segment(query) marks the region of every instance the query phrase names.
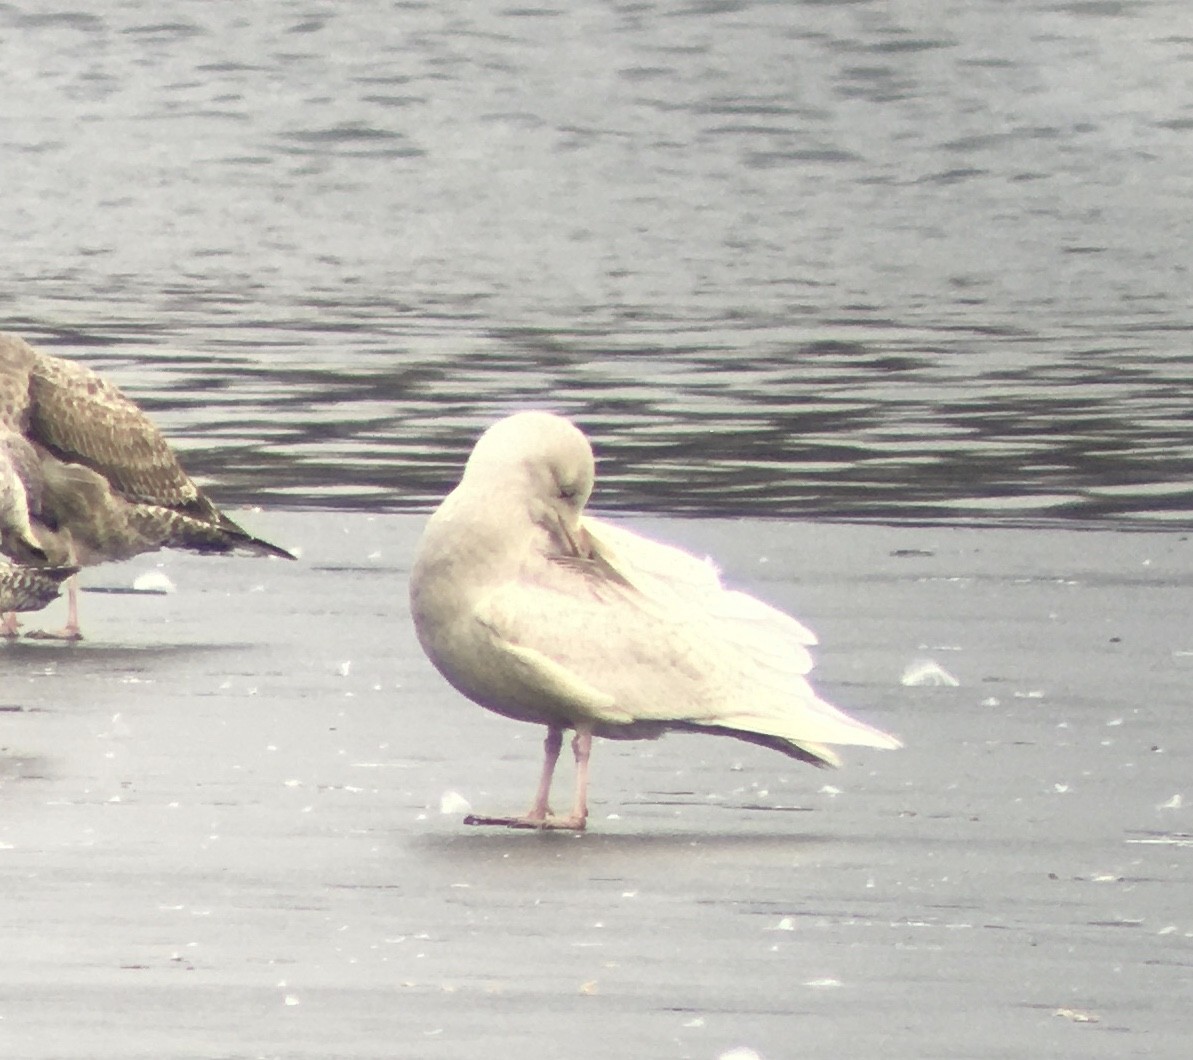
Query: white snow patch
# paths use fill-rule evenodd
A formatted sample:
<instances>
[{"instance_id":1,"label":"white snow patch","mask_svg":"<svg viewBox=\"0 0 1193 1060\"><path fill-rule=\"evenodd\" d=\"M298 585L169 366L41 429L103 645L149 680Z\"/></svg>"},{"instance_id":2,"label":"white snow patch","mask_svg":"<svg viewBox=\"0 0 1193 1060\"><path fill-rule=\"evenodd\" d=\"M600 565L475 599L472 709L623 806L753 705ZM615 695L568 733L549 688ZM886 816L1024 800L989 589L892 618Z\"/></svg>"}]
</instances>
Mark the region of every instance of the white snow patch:
<instances>
[{"instance_id":1,"label":"white snow patch","mask_svg":"<svg viewBox=\"0 0 1193 1060\"><path fill-rule=\"evenodd\" d=\"M443 793L440 799L440 814L450 814L469 813L472 808L468 800L461 794L452 789Z\"/></svg>"},{"instance_id":2,"label":"white snow patch","mask_svg":"<svg viewBox=\"0 0 1193 1060\"><path fill-rule=\"evenodd\" d=\"M172 593L176 591L176 586L164 572L159 570L152 570L139 575L133 582L133 591L152 593Z\"/></svg>"},{"instance_id":3,"label":"white snow patch","mask_svg":"<svg viewBox=\"0 0 1193 1060\"><path fill-rule=\"evenodd\" d=\"M905 686L913 687L920 686L940 686L957 687L961 683L937 663L932 660L916 660L906 667L901 678L901 683Z\"/></svg>"}]
</instances>

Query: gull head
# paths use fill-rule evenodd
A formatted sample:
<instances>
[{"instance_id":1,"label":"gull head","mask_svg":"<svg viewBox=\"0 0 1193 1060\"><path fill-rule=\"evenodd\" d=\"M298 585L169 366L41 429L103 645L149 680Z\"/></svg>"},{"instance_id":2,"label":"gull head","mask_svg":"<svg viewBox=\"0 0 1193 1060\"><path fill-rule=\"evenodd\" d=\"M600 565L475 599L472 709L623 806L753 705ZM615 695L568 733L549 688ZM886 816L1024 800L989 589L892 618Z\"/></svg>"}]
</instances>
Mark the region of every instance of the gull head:
<instances>
[{"instance_id":1,"label":"gull head","mask_svg":"<svg viewBox=\"0 0 1193 1060\"><path fill-rule=\"evenodd\" d=\"M506 498L525 505L531 520L575 543L581 514L593 488L595 468L591 446L581 431L566 419L548 412L530 411L514 414L494 424L478 440L467 462L461 484L466 489L499 490Z\"/></svg>"}]
</instances>

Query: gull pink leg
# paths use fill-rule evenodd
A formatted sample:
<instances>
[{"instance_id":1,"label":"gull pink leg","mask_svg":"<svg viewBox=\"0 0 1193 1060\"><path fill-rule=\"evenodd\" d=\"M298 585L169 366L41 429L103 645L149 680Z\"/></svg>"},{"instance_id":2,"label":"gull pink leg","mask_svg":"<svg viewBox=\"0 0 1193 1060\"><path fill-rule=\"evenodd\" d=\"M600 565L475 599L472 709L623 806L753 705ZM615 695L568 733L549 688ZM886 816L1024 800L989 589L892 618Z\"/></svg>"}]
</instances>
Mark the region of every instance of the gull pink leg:
<instances>
[{"instance_id":1,"label":"gull pink leg","mask_svg":"<svg viewBox=\"0 0 1193 1060\"><path fill-rule=\"evenodd\" d=\"M495 825L516 828L552 828L549 803L551 783L562 746L562 728L548 725L547 735L544 741L544 758L535 800L529 812L521 817L495 817L469 814L463 823L473 825Z\"/></svg>"},{"instance_id":2,"label":"gull pink leg","mask_svg":"<svg viewBox=\"0 0 1193 1060\"><path fill-rule=\"evenodd\" d=\"M27 635L32 639L69 640L74 641L83 639L78 621L78 583L79 577L77 573L71 576L66 583L67 589L68 612L66 625L59 631L49 631L35 630Z\"/></svg>"},{"instance_id":3,"label":"gull pink leg","mask_svg":"<svg viewBox=\"0 0 1193 1060\"><path fill-rule=\"evenodd\" d=\"M551 783L562 745L562 730L554 726L548 726L547 736L544 741L544 760L535 801L526 818L543 822L551 813L549 803Z\"/></svg>"},{"instance_id":4,"label":"gull pink leg","mask_svg":"<svg viewBox=\"0 0 1193 1060\"><path fill-rule=\"evenodd\" d=\"M576 763L576 794L572 813L567 817L554 817L550 815L549 798L552 778L562 745L562 728L550 725L544 744L544 761L534 805L526 815L519 817L496 817L469 815L463 820L466 825L495 825L513 828L584 831L587 815L587 799L588 764L592 740L591 726L578 726L572 745Z\"/></svg>"},{"instance_id":5,"label":"gull pink leg","mask_svg":"<svg viewBox=\"0 0 1193 1060\"><path fill-rule=\"evenodd\" d=\"M78 615L79 577L77 573L69 577L67 585L68 611L66 626L60 633L65 639L82 639Z\"/></svg>"},{"instance_id":6,"label":"gull pink leg","mask_svg":"<svg viewBox=\"0 0 1193 1060\"><path fill-rule=\"evenodd\" d=\"M577 725L576 732L572 744L576 767L575 794L572 812L568 818L557 819L552 827L581 831L585 829L588 814L587 797L589 762L593 737L591 725Z\"/></svg>"}]
</instances>

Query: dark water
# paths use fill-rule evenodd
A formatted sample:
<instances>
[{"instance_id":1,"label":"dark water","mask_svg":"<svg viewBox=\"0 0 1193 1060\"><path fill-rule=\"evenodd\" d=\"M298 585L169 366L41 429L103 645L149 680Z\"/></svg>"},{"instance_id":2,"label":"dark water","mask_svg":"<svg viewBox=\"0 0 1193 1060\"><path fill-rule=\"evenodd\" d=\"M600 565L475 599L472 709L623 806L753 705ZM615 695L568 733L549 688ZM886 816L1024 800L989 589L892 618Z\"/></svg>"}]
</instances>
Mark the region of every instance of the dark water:
<instances>
[{"instance_id":1,"label":"dark water","mask_svg":"<svg viewBox=\"0 0 1193 1060\"><path fill-rule=\"evenodd\" d=\"M449 488L476 433L503 410L534 404L573 413L598 443L601 507L670 512L938 520L1193 522L1193 370L1189 270L1193 240L1193 31L1184 2L677 2L570 2L523 6L411 3L209 5L123 2L89 13L0 7L0 187L0 325L101 368L151 409L222 502L294 507L404 508L427 505Z\"/></svg>"}]
</instances>

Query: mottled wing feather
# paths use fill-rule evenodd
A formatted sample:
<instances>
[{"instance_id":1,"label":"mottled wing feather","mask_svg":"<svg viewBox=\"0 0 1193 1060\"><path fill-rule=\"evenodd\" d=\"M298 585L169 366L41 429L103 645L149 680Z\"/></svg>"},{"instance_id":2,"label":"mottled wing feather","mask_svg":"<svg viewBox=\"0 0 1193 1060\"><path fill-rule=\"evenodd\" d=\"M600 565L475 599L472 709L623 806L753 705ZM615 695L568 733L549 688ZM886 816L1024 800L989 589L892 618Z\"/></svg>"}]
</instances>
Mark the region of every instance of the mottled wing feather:
<instances>
[{"instance_id":1,"label":"mottled wing feather","mask_svg":"<svg viewBox=\"0 0 1193 1060\"><path fill-rule=\"evenodd\" d=\"M78 570L74 567L30 568L0 563L0 612L20 611L36 611L46 606L58 596L61 583Z\"/></svg>"},{"instance_id":2,"label":"mottled wing feather","mask_svg":"<svg viewBox=\"0 0 1193 1060\"><path fill-rule=\"evenodd\" d=\"M162 434L133 402L87 367L73 362L38 354L30 370L28 435L64 461L79 463L104 476L119 493L132 500L174 508L193 509L208 514L215 511L182 468Z\"/></svg>"},{"instance_id":3,"label":"mottled wing feather","mask_svg":"<svg viewBox=\"0 0 1193 1060\"><path fill-rule=\"evenodd\" d=\"M185 473L162 434L132 401L85 366L39 353L17 336L0 333L0 504L0 548L19 562L54 560L89 564L130 557L162 546L221 553L236 551L295 558L283 549L252 536L220 512Z\"/></svg>"},{"instance_id":4,"label":"mottled wing feather","mask_svg":"<svg viewBox=\"0 0 1193 1060\"><path fill-rule=\"evenodd\" d=\"M29 391L31 369L36 356L35 351L26 343L16 336L0 332L0 428L21 435L27 427L30 399Z\"/></svg>"},{"instance_id":5,"label":"mottled wing feather","mask_svg":"<svg viewBox=\"0 0 1193 1060\"><path fill-rule=\"evenodd\" d=\"M22 435L0 425L0 552L20 563L37 563L46 561L47 555L36 536L33 520L41 515L43 482L37 453Z\"/></svg>"}]
</instances>

